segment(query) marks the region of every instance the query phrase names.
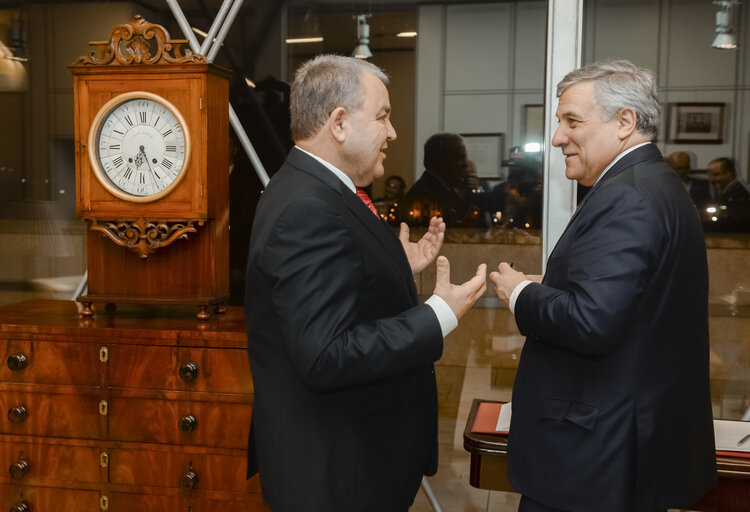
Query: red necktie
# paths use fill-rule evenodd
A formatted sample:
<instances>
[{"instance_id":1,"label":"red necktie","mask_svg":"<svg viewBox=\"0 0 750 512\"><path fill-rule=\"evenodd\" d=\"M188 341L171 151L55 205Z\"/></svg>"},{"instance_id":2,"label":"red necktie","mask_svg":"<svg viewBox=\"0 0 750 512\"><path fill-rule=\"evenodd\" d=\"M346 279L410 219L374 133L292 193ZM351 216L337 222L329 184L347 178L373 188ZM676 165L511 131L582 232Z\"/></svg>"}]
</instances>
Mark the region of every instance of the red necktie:
<instances>
[{"instance_id":1,"label":"red necktie","mask_svg":"<svg viewBox=\"0 0 750 512\"><path fill-rule=\"evenodd\" d=\"M365 191L361 188L357 187L356 192L357 195L373 213L380 220L380 216L377 211L372 201Z\"/></svg>"}]
</instances>

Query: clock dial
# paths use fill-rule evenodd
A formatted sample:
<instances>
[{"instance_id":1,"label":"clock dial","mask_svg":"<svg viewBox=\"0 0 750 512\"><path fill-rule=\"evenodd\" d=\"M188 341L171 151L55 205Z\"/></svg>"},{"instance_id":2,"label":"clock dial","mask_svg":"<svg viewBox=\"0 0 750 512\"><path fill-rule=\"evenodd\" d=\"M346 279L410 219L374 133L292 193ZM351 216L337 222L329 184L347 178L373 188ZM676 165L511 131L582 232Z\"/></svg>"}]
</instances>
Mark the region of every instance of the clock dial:
<instances>
[{"instance_id":1,"label":"clock dial","mask_svg":"<svg viewBox=\"0 0 750 512\"><path fill-rule=\"evenodd\" d=\"M137 202L151 201L164 196L176 185L185 173L189 156L189 138L184 120L175 107L161 97L145 92L133 92L115 98L103 106L93 122L89 144L91 159L97 178L108 190L118 197Z\"/></svg>"}]
</instances>

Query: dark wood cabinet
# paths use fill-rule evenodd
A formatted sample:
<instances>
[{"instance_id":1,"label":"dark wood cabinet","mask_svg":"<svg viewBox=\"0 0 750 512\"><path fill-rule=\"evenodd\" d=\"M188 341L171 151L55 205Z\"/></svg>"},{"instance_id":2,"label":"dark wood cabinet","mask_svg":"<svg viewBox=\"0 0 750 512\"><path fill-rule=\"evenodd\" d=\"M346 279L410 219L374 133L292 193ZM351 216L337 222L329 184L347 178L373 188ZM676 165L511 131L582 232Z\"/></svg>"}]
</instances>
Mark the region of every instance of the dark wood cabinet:
<instances>
[{"instance_id":1,"label":"dark wood cabinet","mask_svg":"<svg viewBox=\"0 0 750 512\"><path fill-rule=\"evenodd\" d=\"M207 321L196 321L192 307L172 306L157 308L132 305L91 318L81 318L74 301L32 301L0 307L0 510L113 511L186 511L232 510L265 511L257 478L245 480L246 448L253 398L242 310L236 307Z\"/></svg>"}]
</instances>

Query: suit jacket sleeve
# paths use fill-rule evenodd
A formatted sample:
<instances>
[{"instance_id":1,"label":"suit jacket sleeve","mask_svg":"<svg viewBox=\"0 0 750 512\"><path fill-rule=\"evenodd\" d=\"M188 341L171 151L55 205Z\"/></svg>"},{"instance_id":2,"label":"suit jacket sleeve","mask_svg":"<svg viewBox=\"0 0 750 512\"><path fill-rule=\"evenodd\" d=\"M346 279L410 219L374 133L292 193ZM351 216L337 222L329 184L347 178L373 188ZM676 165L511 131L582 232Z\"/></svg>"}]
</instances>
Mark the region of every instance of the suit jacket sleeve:
<instances>
[{"instance_id":1,"label":"suit jacket sleeve","mask_svg":"<svg viewBox=\"0 0 750 512\"><path fill-rule=\"evenodd\" d=\"M622 184L607 184L593 195L578 216L574 219L550 258L542 284L533 283L524 288L517 299L515 311L516 322L522 334L543 340L583 354L597 355L609 353L620 341L618 335L634 316L638 303L638 298L649 285L649 280L664 242L662 223L645 199L635 188Z\"/></svg>"},{"instance_id":2,"label":"suit jacket sleeve","mask_svg":"<svg viewBox=\"0 0 750 512\"><path fill-rule=\"evenodd\" d=\"M362 254L367 249L355 240L352 228L337 209L313 197L292 203L280 216L271 234L260 266L271 284L271 301L281 320L282 343L298 375L310 386L319 390L329 389L368 382L418 366L430 364L441 357L443 342L438 321L430 306L409 304L413 307L381 319L365 310L364 315L372 318L363 322L362 302L373 302L372 293L383 304L389 304L389 290L375 287L366 288Z\"/></svg>"}]
</instances>

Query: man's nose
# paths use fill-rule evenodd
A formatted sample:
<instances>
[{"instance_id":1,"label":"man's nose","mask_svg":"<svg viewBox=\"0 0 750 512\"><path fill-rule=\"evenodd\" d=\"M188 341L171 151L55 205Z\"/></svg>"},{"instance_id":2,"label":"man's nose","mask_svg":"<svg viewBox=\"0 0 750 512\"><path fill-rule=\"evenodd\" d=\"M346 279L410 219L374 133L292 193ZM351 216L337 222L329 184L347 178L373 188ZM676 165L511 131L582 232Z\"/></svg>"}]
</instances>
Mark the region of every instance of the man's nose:
<instances>
[{"instance_id":1,"label":"man's nose","mask_svg":"<svg viewBox=\"0 0 750 512\"><path fill-rule=\"evenodd\" d=\"M567 138L563 132L561 124L556 129L552 138L551 143L554 147L560 147L566 143Z\"/></svg>"},{"instance_id":2,"label":"man's nose","mask_svg":"<svg viewBox=\"0 0 750 512\"><path fill-rule=\"evenodd\" d=\"M388 124L388 131L387 140L394 140L398 137L397 136L395 129L389 119Z\"/></svg>"}]
</instances>

